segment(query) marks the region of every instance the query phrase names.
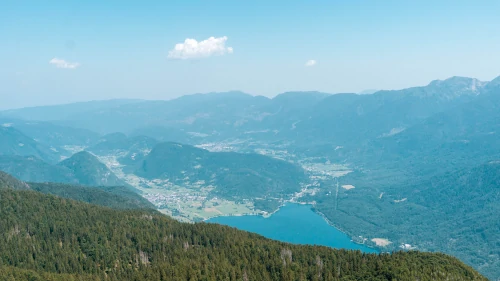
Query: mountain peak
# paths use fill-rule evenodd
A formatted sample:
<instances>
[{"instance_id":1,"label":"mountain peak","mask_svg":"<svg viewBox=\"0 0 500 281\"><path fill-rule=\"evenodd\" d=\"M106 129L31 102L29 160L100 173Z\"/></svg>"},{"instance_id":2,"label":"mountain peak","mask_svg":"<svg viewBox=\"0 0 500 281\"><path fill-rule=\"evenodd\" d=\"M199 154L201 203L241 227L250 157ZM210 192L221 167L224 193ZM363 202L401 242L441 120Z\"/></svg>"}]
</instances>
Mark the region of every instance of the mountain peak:
<instances>
[{"instance_id":1,"label":"mountain peak","mask_svg":"<svg viewBox=\"0 0 500 281\"><path fill-rule=\"evenodd\" d=\"M430 83L425 87L426 93L434 96L438 96L447 99L453 99L462 96L472 96L480 94L481 89L483 89L487 83L474 78L457 76L454 76L444 80L435 80Z\"/></svg>"},{"instance_id":2,"label":"mountain peak","mask_svg":"<svg viewBox=\"0 0 500 281\"><path fill-rule=\"evenodd\" d=\"M82 151L75 154L69 158L59 163L60 166L68 168L73 174L80 184L91 186L124 186L127 185L112 172L110 171L104 163L100 162L98 158L92 154L86 151Z\"/></svg>"},{"instance_id":3,"label":"mountain peak","mask_svg":"<svg viewBox=\"0 0 500 281\"><path fill-rule=\"evenodd\" d=\"M86 151L81 151L79 152L74 154L69 158L61 162L68 162L71 160L76 160L74 159L82 160L84 159L94 161L98 161L98 160L95 156L90 153Z\"/></svg>"},{"instance_id":4,"label":"mountain peak","mask_svg":"<svg viewBox=\"0 0 500 281\"><path fill-rule=\"evenodd\" d=\"M429 86L433 86L444 85L449 86L451 85L470 86L474 85L479 86L479 84L487 84L475 78L466 77L458 76L453 76L444 80L435 80L430 83Z\"/></svg>"}]
</instances>

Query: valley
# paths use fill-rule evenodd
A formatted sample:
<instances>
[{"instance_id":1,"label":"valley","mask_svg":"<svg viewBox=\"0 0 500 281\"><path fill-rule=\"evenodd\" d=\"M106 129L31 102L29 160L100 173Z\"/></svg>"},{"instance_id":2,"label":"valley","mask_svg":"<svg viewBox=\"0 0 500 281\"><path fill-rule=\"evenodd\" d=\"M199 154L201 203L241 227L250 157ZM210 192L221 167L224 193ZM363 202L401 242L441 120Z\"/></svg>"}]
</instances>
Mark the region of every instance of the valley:
<instances>
[{"instance_id":1,"label":"valley","mask_svg":"<svg viewBox=\"0 0 500 281\"><path fill-rule=\"evenodd\" d=\"M118 192L117 196L134 192L158 211L179 221L191 223L246 217L257 219L273 218L285 204L304 203L329 224L348 236L353 242L385 252L414 250L434 252L438 251L455 256L492 278L500 275L500 238L495 230L499 225L498 193L500 168L498 162L500 77L489 82L479 83L473 78L453 77L445 80L434 81L425 86L392 91L380 91L369 95L341 94L331 95L305 92L285 93L271 99L239 93L216 93L188 96L170 101L139 101L107 105L96 105L77 115L61 116L61 120L41 120L36 122L19 119L19 114L30 110L0 112L0 121L5 125L0 131L0 169L26 182L49 182L105 188L103 192ZM103 204L107 202L72 190L75 197ZM66 195L60 186L52 193ZM38 108L36 117L43 116L44 108ZM124 188L114 190L117 185Z\"/></svg>"},{"instance_id":2,"label":"valley","mask_svg":"<svg viewBox=\"0 0 500 281\"><path fill-rule=\"evenodd\" d=\"M118 161L127 156L129 152L123 152L112 155L96 155L117 177L141 191L141 195L155 205L158 210L181 221L192 222L207 220L214 217L225 216L258 215L268 217L286 202L315 203L302 200L305 195L314 196L319 189L321 182L332 181L352 171L346 165L317 162L322 159L314 158L299 159L294 155L279 147L274 150L268 147L264 149L255 149L255 153L298 164L307 172L308 180L303 183L300 190L291 194L283 194L279 197L267 198L251 197L236 201L225 199L210 194L216 187L202 180L191 181L187 176L181 183L175 183L167 179L146 179L131 173L124 172L125 166ZM223 143L198 144L197 147L209 148L218 147L227 147L224 151L241 152L249 152L244 140L234 142L240 144L236 147ZM259 203L261 201L271 201L270 207L262 210L255 206L255 202ZM214 152L222 152L218 149L208 149ZM252 147L257 146L253 142Z\"/></svg>"},{"instance_id":3,"label":"valley","mask_svg":"<svg viewBox=\"0 0 500 281\"><path fill-rule=\"evenodd\" d=\"M256 1L24 1L4 1L0 7L0 204L0 281L460 281L500 281L500 70L499 1Z\"/></svg>"}]
</instances>

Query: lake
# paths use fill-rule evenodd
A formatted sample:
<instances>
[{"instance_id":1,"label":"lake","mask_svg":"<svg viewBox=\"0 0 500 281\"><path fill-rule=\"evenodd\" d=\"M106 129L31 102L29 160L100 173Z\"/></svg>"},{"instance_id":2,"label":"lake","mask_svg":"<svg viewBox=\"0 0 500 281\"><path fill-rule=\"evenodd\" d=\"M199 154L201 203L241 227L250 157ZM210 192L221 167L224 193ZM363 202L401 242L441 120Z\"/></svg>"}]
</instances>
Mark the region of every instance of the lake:
<instances>
[{"instance_id":1,"label":"lake","mask_svg":"<svg viewBox=\"0 0 500 281\"><path fill-rule=\"evenodd\" d=\"M349 236L327 223L323 217L312 210L310 205L306 205L289 203L282 207L275 213L267 218L260 216L229 216L212 218L206 222L216 223L233 227L243 230L256 233L271 239L297 244L322 245L337 248L360 250L364 252L374 253L378 253L378 251L369 247L352 242Z\"/></svg>"}]
</instances>

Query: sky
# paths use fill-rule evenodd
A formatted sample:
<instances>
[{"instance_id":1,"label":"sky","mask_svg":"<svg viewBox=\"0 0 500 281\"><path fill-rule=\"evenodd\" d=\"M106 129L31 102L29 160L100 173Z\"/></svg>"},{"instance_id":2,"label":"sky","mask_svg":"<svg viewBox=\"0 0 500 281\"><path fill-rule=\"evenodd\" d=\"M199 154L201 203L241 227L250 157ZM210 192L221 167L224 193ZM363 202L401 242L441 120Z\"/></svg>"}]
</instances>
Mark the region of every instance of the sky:
<instances>
[{"instance_id":1,"label":"sky","mask_svg":"<svg viewBox=\"0 0 500 281\"><path fill-rule=\"evenodd\" d=\"M389 0L383 1L363 0L290 0L282 1L154 0L133 1L69 0L2 0L0 11L0 109L115 98L167 99L187 94L239 90L255 95L273 96L288 91L358 92L369 89L397 89L428 84L432 80L458 76L472 77L487 81L500 75L500 1L496 0Z\"/></svg>"}]
</instances>

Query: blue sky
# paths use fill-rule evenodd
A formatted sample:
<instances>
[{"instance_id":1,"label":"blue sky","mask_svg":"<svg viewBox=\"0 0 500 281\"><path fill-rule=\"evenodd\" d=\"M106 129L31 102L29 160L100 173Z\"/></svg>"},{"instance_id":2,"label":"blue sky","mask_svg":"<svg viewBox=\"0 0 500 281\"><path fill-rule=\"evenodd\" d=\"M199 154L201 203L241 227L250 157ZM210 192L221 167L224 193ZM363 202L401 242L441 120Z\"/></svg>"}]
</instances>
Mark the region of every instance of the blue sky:
<instances>
[{"instance_id":1,"label":"blue sky","mask_svg":"<svg viewBox=\"0 0 500 281\"><path fill-rule=\"evenodd\" d=\"M217 91L240 90L257 95L273 96L284 91L301 90L315 90L329 92L357 92L367 89L396 89L425 84L434 79L443 79L456 75L489 80L500 75L500 0L387 1L357 0L301 1L297 0L277 1L262 0L244 1L139 1L3 0L0 14L0 109L100 99L125 98L168 99L186 94ZM170 52L189 38L201 42L211 37L215 38L187 51Z\"/></svg>"}]
</instances>

